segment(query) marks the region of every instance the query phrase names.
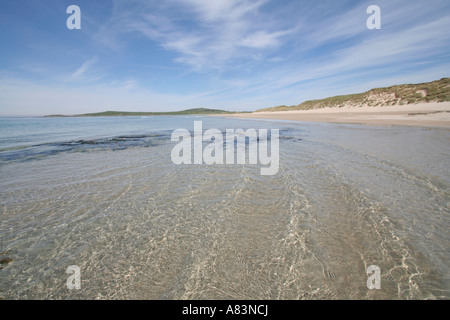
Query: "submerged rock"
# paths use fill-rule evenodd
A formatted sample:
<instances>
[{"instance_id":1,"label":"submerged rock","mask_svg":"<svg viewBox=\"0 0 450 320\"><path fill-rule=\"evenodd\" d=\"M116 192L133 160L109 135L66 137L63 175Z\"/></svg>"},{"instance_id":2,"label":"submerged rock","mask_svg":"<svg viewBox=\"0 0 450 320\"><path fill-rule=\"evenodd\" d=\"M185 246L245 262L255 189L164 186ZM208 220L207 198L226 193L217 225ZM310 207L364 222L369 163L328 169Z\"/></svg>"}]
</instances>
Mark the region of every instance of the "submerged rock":
<instances>
[{"instance_id":1,"label":"submerged rock","mask_svg":"<svg viewBox=\"0 0 450 320\"><path fill-rule=\"evenodd\" d=\"M13 260L12 258L2 258L4 259L0 259L0 269L2 269L8 264L14 261Z\"/></svg>"}]
</instances>

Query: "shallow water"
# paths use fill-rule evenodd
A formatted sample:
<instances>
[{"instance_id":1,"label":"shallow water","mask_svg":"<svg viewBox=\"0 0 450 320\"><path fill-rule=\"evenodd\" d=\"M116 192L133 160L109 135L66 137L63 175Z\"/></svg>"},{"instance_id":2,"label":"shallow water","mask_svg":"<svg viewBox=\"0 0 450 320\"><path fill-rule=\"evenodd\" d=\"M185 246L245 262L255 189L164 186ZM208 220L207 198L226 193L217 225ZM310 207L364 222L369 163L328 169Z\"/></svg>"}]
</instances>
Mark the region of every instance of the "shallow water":
<instances>
[{"instance_id":1,"label":"shallow water","mask_svg":"<svg viewBox=\"0 0 450 320\"><path fill-rule=\"evenodd\" d=\"M441 129L301 123L200 117L165 117L161 118L69 119L45 119L48 123L67 128L54 136L50 125L21 135L3 127L0 149L0 257L13 259L0 270L0 297L7 299L440 299L450 299L450 215L449 130ZM175 143L170 141L171 129L180 128L193 129L193 120L203 120L203 129L280 128L280 170L275 176L260 176L261 165L173 165L170 155ZM368 290L366 268L375 264L381 269L381 290ZM69 265L78 265L81 271L81 290L69 290L66 285ZM33 139L29 133L34 131L39 133Z\"/></svg>"}]
</instances>

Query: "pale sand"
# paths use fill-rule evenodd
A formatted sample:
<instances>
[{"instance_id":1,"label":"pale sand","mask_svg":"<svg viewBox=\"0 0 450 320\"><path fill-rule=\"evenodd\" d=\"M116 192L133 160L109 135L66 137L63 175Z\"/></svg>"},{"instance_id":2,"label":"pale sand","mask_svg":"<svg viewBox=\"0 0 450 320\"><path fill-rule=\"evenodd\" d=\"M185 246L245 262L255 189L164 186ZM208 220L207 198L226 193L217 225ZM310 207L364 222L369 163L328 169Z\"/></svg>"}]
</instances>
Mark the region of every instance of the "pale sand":
<instances>
[{"instance_id":1,"label":"pale sand","mask_svg":"<svg viewBox=\"0 0 450 320\"><path fill-rule=\"evenodd\" d=\"M399 105L383 107L352 107L348 106L339 108L328 108L300 111L261 112L232 114L231 117L284 120L341 123L369 124L378 125L402 125L432 127L446 127L450 128L450 102L445 102L441 103L426 103L407 105Z\"/></svg>"}]
</instances>

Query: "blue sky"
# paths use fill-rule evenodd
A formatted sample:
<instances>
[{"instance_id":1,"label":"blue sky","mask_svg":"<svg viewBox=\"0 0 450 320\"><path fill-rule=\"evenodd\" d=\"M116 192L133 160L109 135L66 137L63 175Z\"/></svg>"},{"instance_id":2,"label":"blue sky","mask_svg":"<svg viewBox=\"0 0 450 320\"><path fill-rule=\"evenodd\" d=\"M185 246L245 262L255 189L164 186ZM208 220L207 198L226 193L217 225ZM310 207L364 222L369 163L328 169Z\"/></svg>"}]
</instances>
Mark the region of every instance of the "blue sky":
<instances>
[{"instance_id":1,"label":"blue sky","mask_svg":"<svg viewBox=\"0 0 450 320\"><path fill-rule=\"evenodd\" d=\"M171 111L199 107L232 110L251 110L279 105L295 105L307 100L342 94L362 92L374 87L431 81L450 76L450 0L389 0L354 1L320 0L135 0L1 0L0 5L0 115L25 115L70 114L111 110L132 111ZM370 30L366 27L367 7L374 4L381 8L381 30ZM73 4L81 8L81 30L70 30L66 27L67 7Z\"/></svg>"}]
</instances>

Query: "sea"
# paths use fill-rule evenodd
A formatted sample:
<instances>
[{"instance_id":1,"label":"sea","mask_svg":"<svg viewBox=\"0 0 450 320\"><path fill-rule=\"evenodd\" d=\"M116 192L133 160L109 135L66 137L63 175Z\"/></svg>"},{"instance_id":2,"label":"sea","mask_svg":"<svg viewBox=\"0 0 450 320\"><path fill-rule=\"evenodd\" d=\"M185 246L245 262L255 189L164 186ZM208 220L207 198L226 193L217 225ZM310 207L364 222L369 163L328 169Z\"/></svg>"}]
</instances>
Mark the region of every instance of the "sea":
<instances>
[{"instance_id":1,"label":"sea","mask_svg":"<svg viewBox=\"0 0 450 320\"><path fill-rule=\"evenodd\" d=\"M450 299L450 128L381 126L245 119L211 116L155 116L140 117L0 118L0 298L5 299L250 299L254 300L405 299ZM177 129L193 130L195 121L202 121L203 130L214 128L224 132L228 129L279 130L279 170L274 175L261 175L261 164L174 164L171 155L176 143L170 136Z\"/></svg>"}]
</instances>

